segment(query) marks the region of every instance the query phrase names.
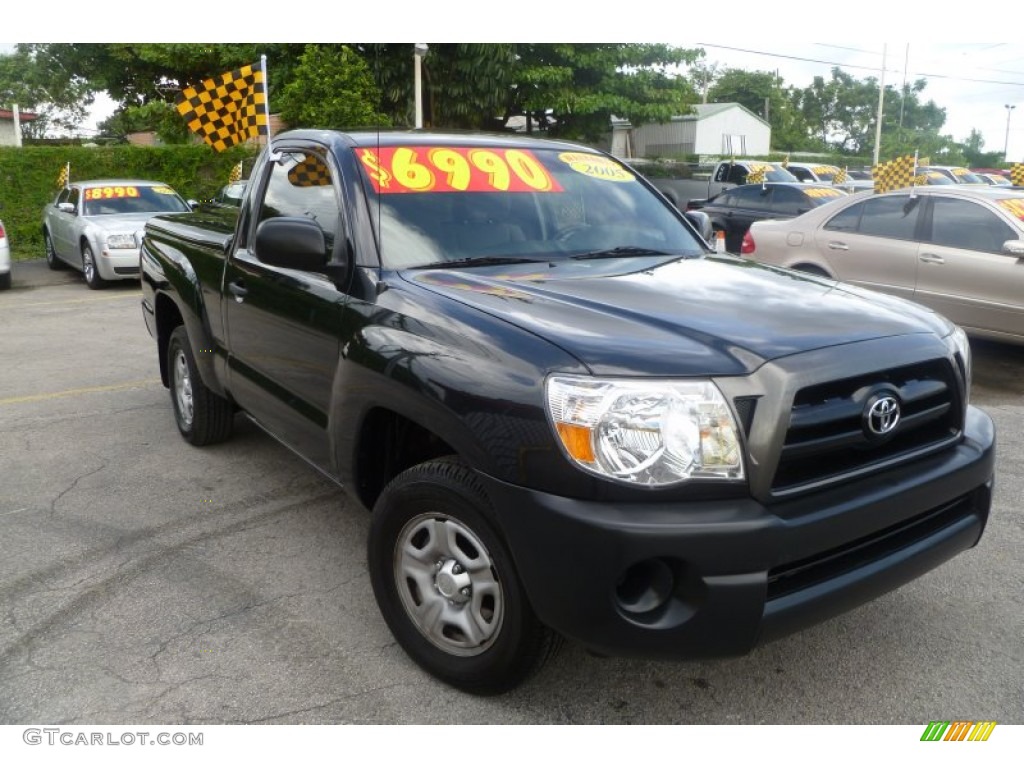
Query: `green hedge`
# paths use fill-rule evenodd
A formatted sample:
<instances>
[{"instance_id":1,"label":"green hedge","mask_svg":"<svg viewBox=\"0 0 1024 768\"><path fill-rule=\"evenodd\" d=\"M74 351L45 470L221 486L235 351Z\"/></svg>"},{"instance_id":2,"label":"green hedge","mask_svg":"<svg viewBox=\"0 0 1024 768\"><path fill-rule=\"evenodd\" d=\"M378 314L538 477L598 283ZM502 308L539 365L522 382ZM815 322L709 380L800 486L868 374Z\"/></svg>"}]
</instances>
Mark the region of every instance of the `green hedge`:
<instances>
[{"instance_id":1,"label":"green hedge","mask_svg":"<svg viewBox=\"0 0 1024 768\"><path fill-rule=\"evenodd\" d=\"M42 212L45 205L53 201L60 189L56 183L62 167L70 161L72 181L105 178L138 178L165 182L187 199L209 199L227 182L233 167L242 159L247 173L258 150L252 147L235 147L218 154L206 145L157 147L116 146L110 147L0 147L0 218L4 222L14 259L39 258L43 256L42 227Z\"/></svg>"}]
</instances>

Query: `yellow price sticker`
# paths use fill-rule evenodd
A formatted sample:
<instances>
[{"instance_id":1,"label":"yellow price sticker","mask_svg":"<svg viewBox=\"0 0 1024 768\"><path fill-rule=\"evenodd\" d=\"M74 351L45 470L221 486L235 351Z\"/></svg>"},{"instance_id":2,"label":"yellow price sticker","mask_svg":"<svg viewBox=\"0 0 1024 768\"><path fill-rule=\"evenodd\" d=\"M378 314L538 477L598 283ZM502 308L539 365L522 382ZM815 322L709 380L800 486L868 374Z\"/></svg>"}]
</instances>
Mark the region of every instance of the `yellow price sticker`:
<instances>
[{"instance_id":1,"label":"yellow price sticker","mask_svg":"<svg viewBox=\"0 0 1024 768\"><path fill-rule=\"evenodd\" d=\"M565 152L558 155L560 161L565 163L574 171L586 176L603 180L618 182L629 182L635 180L635 176L613 160L607 157L579 152Z\"/></svg>"}]
</instances>

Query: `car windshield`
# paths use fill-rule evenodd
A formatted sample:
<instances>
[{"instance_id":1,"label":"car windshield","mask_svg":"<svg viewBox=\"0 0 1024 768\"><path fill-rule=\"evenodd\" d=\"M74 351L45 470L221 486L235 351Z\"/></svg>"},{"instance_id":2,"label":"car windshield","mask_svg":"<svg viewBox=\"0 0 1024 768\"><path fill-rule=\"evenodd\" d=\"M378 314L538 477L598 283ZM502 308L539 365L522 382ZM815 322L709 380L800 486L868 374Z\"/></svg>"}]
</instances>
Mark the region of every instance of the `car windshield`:
<instances>
[{"instance_id":1,"label":"car windshield","mask_svg":"<svg viewBox=\"0 0 1024 768\"><path fill-rule=\"evenodd\" d=\"M150 186L125 184L119 185L88 187L83 190L82 214L90 216L112 215L134 213L188 212L189 207L173 189L164 185Z\"/></svg>"},{"instance_id":2,"label":"car windshield","mask_svg":"<svg viewBox=\"0 0 1024 768\"><path fill-rule=\"evenodd\" d=\"M449 264L477 264L564 259L584 255L617 258L698 256L707 250L672 208L650 191L630 170L607 156L582 151L505 147L453 146L368 147L357 151L371 205L384 266L395 269Z\"/></svg>"}]
</instances>

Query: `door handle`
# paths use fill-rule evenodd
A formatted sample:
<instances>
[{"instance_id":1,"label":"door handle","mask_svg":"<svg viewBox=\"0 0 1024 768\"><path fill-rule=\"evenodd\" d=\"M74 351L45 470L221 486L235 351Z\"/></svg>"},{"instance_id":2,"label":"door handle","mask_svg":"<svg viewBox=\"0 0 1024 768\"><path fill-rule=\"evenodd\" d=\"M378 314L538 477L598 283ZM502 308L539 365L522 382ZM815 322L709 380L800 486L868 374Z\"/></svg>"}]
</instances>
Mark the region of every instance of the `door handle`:
<instances>
[{"instance_id":1,"label":"door handle","mask_svg":"<svg viewBox=\"0 0 1024 768\"><path fill-rule=\"evenodd\" d=\"M944 264L944 259L940 256L935 254L929 253L922 253L919 257L920 261L927 263L940 264Z\"/></svg>"},{"instance_id":2,"label":"door handle","mask_svg":"<svg viewBox=\"0 0 1024 768\"><path fill-rule=\"evenodd\" d=\"M826 246L831 250L849 251L849 247L845 244L837 241L832 241Z\"/></svg>"},{"instance_id":3,"label":"door handle","mask_svg":"<svg viewBox=\"0 0 1024 768\"><path fill-rule=\"evenodd\" d=\"M228 287L230 292L234 295L236 302L241 303L244 301L244 297L248 294L248 289L245 287L243 282L239 280L229 283Z\"/></svg>"}]
</instances>

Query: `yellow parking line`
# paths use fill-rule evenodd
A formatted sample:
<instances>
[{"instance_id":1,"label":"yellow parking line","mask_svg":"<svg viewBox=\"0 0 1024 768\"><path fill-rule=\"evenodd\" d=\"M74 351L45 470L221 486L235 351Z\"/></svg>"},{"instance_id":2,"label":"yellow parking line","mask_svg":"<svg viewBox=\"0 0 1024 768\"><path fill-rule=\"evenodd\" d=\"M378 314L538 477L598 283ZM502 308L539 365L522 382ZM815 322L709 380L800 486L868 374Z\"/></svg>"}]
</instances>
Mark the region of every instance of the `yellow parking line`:
<instances>
[{"instance_id":1,"label":"yellow parking line","mask_svg":"<svg viewBox=\"0 0 1024 768\"><path fill-rule=\"evenodd\" d=\"M128 382L117 384L75 389L49 393L12 397L0 399L0 406L5 405L41 401L92 393L115 391L145 387L162 383L157 379L152 379Z\"/></svg>"},{"instance_id":2,"label":"yellow parking line","mask_svg":"<svg viewBox=\"0 0 1024 768\"><path fill-rule=\"evenodd\" d=\"M33 302L29 303L15 303L0 308L1 309L14 309L26 307L32 307L76 304L131 299L138 300L141 294L126 294L124 295L115 295L58 301Z\"/></svg>"}]
</instances>

